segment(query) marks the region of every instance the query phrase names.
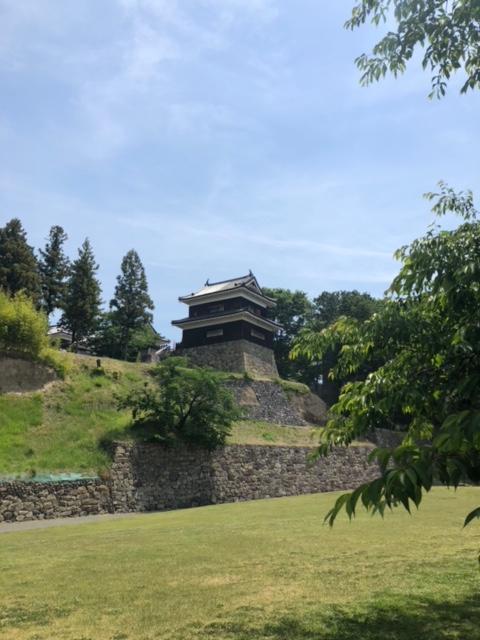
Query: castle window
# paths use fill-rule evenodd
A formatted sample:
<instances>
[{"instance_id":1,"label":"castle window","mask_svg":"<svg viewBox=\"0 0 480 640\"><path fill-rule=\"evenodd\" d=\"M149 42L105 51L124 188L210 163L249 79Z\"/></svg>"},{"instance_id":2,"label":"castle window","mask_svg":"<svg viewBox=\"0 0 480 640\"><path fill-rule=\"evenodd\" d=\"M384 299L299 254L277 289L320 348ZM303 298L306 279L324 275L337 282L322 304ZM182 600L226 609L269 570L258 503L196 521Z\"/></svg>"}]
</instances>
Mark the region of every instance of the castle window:
<instances>
[{"instance_id":1,"label":"castle window","mask_svg":"<svg viewBox=\"0 0 480 640\"><path fill-rule=\"evenodd\" d=\"M209 338L218 337L223 336L223 329L219 328L221 329L216 329L207 331L206 333L206 337Z\"/></svg>"},{"instance_id":2,"label":"castle window","mask_svg":"<svg viewBox=\"0 0 480 640\"><path fill-rule=\"evenodd\" d=\"M224 311L224 304L222 303L212 305L209 309L209 312L210 314L222 312Z\"/></svg>"},{"instance_id":3,"label":"castle window","mask_svg":"<svg viewBox=\"0 0 480 640\"><path fill-rule=\"evenodd\" d=\"M265 336L264 333L252 328L250 331L251 336L261 340L265 340Z\"/></svg>"}]
</instances>

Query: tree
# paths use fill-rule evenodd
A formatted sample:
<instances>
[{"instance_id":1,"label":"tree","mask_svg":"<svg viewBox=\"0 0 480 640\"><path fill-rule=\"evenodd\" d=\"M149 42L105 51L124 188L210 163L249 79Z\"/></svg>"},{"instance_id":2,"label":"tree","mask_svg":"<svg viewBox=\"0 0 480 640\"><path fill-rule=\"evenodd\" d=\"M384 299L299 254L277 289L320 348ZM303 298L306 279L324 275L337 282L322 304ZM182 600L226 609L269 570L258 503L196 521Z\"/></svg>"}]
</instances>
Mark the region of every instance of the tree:
<instances>
[{"instance_id":1,"label":"tree","mask_svg":"<svg viewBox=\"0 0 480 640\"><path fill-rule=\"evenodd\" d=\"M39 262L39 269L41 278L42 298L42 306L48 316L56 309L62 307L64 301L66 289L66 281L69 271L69 259L64 255L63 246L68 237L61 226L52 226L50 230L49 237L44 250L40 249L41 258Z\"/></svg>"},{"instance_id":2,"label":"tree","mask_svg":"<svg viewBox=\"0 0 480 640\"><path fill-rule=\"evenodd\" d=\"M315 319L316 323L322 327L327 326L342 316L353 318L362 321L367 319L381 307L382 301L373 297L367 293L361 293L356 290L348 291L323 292L314 299Z\"/></svg>"},{"instance_id":3,"label":"tree","mask_svg":"<svg viewBox=\"0 0 480 640\"><path fill-rule=\"evenodd\" d=\"M19 219L13 218L0 231L0 287L12 295L18 292L22 291L37 303L40 295L40 281L37 261L32 247L28 245L26 233Z\"/></svg>"},{"instance_id":4,"label":"tree","mask_svg":"<svg viewBox=\"0 0 480 640\"><path fill-rule=\"evenodd\" d=\"M144 268L136 250L130 250L123 259L121 265L121 273L117 278L117 283L114 296L110 303L110 307L113 312L112 318L119 328L119 335L120 341L119 348L123 358L127 358L130 340L133 334L140 329L142 329L152 321L152 315L150 311L154 309L154 305L148 293L148 286Z\"/></svg>"},{"instance_id":5,"label":"tree","mask_svg":"<svg viewBox=\"0 0 480 640\"><path fill-rule=\"evenodd\" d=\"M204 447L210 450L224 444L233 420L238 419L240 413L231 393L227 390L218 374L211 370L199 368L188 369L186 358L171 357L156 367L152 374L154 383L133 391L120 400L119 408L131 408L135 427L147 433L149 437L168 445L180 442Z\"/></svg>"},{"instance_id":6,"label":"tree","mask_svg":"<svg viewBox=\"0 0 480 640\"><path fill-rule=\"evenodd\" d=\"M359 0L353 9L351 17L346 23L346 27L353 30L369 21L377 26L382 22L393 22L396 26L396 30L388 32L373 48L372 55L362 54L355 61L362 74L361 83L366 86L378 80L390 72L395 76L405 71L407 63L411 60L417 48L423 49L422 67L432 72L430 97L440 97L445 95L447 84L453 74L463 68L466 78L461 87L461 93L466 93L470 89L480 88L480 2L476 0L452 0L448 3L443 0Z\"/></svg>"},{"instance_id":7,"label":"tree","mask_svg":"<svg viewBox=\"0 0 480 640\"><path fill-rule=\"evenodd\" d=\"M342 317L350 318L361 322L366 320L381 307L383 301L373 298L369 293L362 293L354 291L345 291L323 292L314 299L314 328L318 330L325 328ZM320 390L321 397L330 405L337 402L341 386L352 377L331 379L330 372L336 365L340 348L339 344L332 343L329 349L325 351L322 358L320 368L322 379L322 384Z\"/></svg>"},{"instance_id":8,"label":"tree","mask_svg":"<svg viewBox=\"0 0 480 640\"><path fill-rule=\"evenodd\" d=\"M426 195L435 202L433 210L439 217L451 211L462 218L462 223L452 231L433 226L425 236L398 251L395 256L403 263L400 272L391 285L387 302L377 313L363 323L343 318L323 331L303 333L295 348L305 356L320 358L333 342L341 344L340 356L333 374L337 376L358 372L364 365L372 370L368 376L344 386L338 402L331 410L331 417L322 435L320 453L326 456L333 446L348 445L353 439L362 437L375 426L402 424L404 431L402 442L396 447L375 449L371 457L379 463L380 473L378 478L339 498L328 516L331 524L342 507L351 518L360 499L365 508L383 513L386 507L420 505L424 491L429 491L434 480L456 488L461 482L480 483L480 234L480 224L471 192L457 194L441 182L440 193ZM467 516L465 524L480 516L480 506Z\"/></svg>"},{"instance_id":9,"label":"tree","mask_svg":"<svg viewBox=\"0 0 480 640\"><path fill-rule=\"evenodd\" d=\"M90 243L87 237L78 252L78 257L72 264L68 280L63 313L60 323L72 332L72 342L74 346L77 342L89 336L94 330L98 321L101 302L101 288L95 274L98 269Z\"/></svg>"},{"instance_id":10,"label":"tree","mask_svg":"<svg viewBox=\"0 0 480 640\"><path fill-rule=\"evenodd\" d=\"M135 361L139 359L139 356L150 348L159 348L161 344L162 336L157 333L150 324L135 329L131 334L126 353L122 348L122 341L121 328L116 320L115 313L108 312L101 315L94 333L89 340L89 344L97 355L120 359L123 358L129 361Z\"/></svg>"},{"instance_id":11,"label":"tree","mask_svg":"<svg viewBox=\"0 0 480 640\"><path fill-rule=\"evenodd\" d=\"M129 343L129 349L127 353L127 360L134 361L138 360L142 353L146 353L148 349L159 349L162 342L162 336L156 332L152 325L148 324L135 330L132 334Z\"/></svg>"},{"instance_id":12,"label":"tree","mask_svg":"<svg viewBox=\"0 0 480 640\"><path fill-rule=\"evenodd\" d=\"M317 368L309 362L299 360L293 361L288 357L295 338L301 329L308 325L313 315L313 305L305 292L279 288L263 288L264 294L275 300L276 306L268 311L268 317L282 325L283 329L274 337L274 352L280 376L284 378L296 379L307 384L312 385L318 374Z\"/></svg>"}]
</instances>

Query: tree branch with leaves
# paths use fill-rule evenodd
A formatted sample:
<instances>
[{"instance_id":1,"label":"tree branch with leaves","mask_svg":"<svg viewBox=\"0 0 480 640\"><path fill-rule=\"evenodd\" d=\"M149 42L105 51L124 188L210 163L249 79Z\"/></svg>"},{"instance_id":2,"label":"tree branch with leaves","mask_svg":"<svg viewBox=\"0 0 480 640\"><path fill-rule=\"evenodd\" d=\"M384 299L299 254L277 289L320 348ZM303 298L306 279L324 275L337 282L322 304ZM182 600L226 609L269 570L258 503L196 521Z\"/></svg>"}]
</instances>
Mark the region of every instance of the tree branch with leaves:
<instances>
[{"instance_id":1,"label":"tree branch with leaves","mask_svg":"<svg viewBox=\"0 0 480 640\"><path fill-rule=\"evenodd\" d=\"M349 445L352 441L363 437L376 427L398 427L404 436L398 447L373 449L370 460L379 464L380 474L376 480L340 497L327 517L331 524L342 509L352 518L359 501L369 510L384 512L385 508L419 506L423 495L435 482L454 487L464 483L480 483L480 223L471 192L457 193L441 182L439 192L427 195L437 216L453 213L463 220L453 231L434 224L423 237L400 249L395 255L403 266L389 289L387 302L368 320L359 323L343 317L321 332L304 331L298 339L291 355L320 359L332 343L340 344L339 359L331 374L334 379L369 368L370 374L343 386L338 402L331 409L330 418L320 440L319 455L327 455L333 447ZM467 516L465 523L480 515L480 507Z\"/></svg>"},{"instance_id":2,"label":"tree branch with leaves","mask_svg":"<svg viewBox=\"0 0 480 640\"><path fill-rule=\"evenodd\" d=\"M461 93L480 88L480 0L475 0L362 0L353 7L351 18L345 24L346 28L353 30L369 22L376 26L383 23L394 24L396 28L387 32L385 36L374 46L370 55L364 53L356 59L357 66L362 73L361 84L368 85L391 73L396 77L404 71L418 49L423 51L422 67L431 71L431 91L428 97L441 97L445 95L448 82L456 72L462 70L465 78L460 89Z\"/></svg>"}]
</instances>

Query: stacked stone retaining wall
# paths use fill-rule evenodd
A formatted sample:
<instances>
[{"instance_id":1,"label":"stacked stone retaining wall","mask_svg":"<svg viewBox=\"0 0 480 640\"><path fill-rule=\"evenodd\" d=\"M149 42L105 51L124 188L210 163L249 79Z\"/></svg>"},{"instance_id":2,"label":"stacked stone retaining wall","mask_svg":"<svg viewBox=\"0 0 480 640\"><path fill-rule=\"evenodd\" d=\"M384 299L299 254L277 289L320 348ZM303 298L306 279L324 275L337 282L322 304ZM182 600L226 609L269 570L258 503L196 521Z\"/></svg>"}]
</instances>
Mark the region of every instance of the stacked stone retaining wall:
<instances>
[{"instance_id":1,"label":"stacked stone retaining wall","mask_svg":"<svg viewBox=\"0 0 480 640\"><path fill-rule=\"evenodd\" d=\"M17 481L0 483L0 522L22 522L20 521L82 516L113 512L110 487L99 479L55 482L23 482Z\"/></svg>"},{"instance_id":2,"label":"stacked stone retaining wall","mask_svg":"<svg viewBox=\"0 0 480 640\"><path fill-rule=\"evenodd\" d=\"M246 373L259 376L278 377L278 371L272 349L246 340L241 339L224 342L185 348L177 347L175 354L187 357L191 364L199 366L206 366L223 371Z\"/></svg>"},{"instance_id":3,"label":"stacked stone retaining wall","mask_svg":"<svg viewBox=\"0 0 480 640\"><path fill-rule=\"evenodd\" d=\"M41 389L47 384L57 379L57 376L54 370L40 363L35 362L17 357L10 357L0 353L0 394L14 392L14 393L35 391Z\"/></svg>"},{"instance_id":4,"label":"stacked stone retaining wall","mask_svg":"<svg viewBox=\"0 0 480 640\"><path fill-rule=\"evenodd\" d=\"M230 389L247 419L263 421L285 425L307 426L300 404L292 402L286 392L279 383L270 381L232 380L225 383L226 387Z\"/></svg>"},{"instance_id":5,"label":"stacked stone retaining wall","mask_svg":"<svg viewBox=\"0 0 480 640\"><path fill-rule=\"evenodd\" d=\"M180 508L219 503L321 492L352 488L377 476L378 468L366 460L373 445L357 446L337 449L327 458L311 461L312 448L242 445L233 445L211 452L203 450L184 448L166 449L156 444L117 443L114 452L110 479L105 482L99 479L56 482L12 482L0 483L0 522L6 522L108 513L137 512Z\"/></svg>"}]
</instances>

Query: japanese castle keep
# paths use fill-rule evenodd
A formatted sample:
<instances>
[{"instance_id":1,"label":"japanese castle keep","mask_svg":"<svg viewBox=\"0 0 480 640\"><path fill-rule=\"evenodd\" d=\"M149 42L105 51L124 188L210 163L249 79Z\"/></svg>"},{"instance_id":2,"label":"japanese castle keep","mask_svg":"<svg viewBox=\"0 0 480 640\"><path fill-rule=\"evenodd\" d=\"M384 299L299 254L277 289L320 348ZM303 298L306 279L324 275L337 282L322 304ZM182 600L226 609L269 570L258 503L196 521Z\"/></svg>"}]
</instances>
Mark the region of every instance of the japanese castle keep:
<instances>
[{"instance_id":1,"label":"japanese castle keep","mask_svg":"<svg viewBox=\"0 0 480 640\"><path fill-rule=\"evenodd\" d=\"M177 345L177 353L187 356L193 364L213 367L223 371L243 372L272 377L278 374L273 352L273 338L281 326L267 317L267 310L275 306L275 301L264 295L251 270L247 276L213 283L207 281L199 291L180 297L179 300L188 306L188 317L172 321L173 325L181 329L183 333L181 343Z\"/></svg>"}]
</instances>

